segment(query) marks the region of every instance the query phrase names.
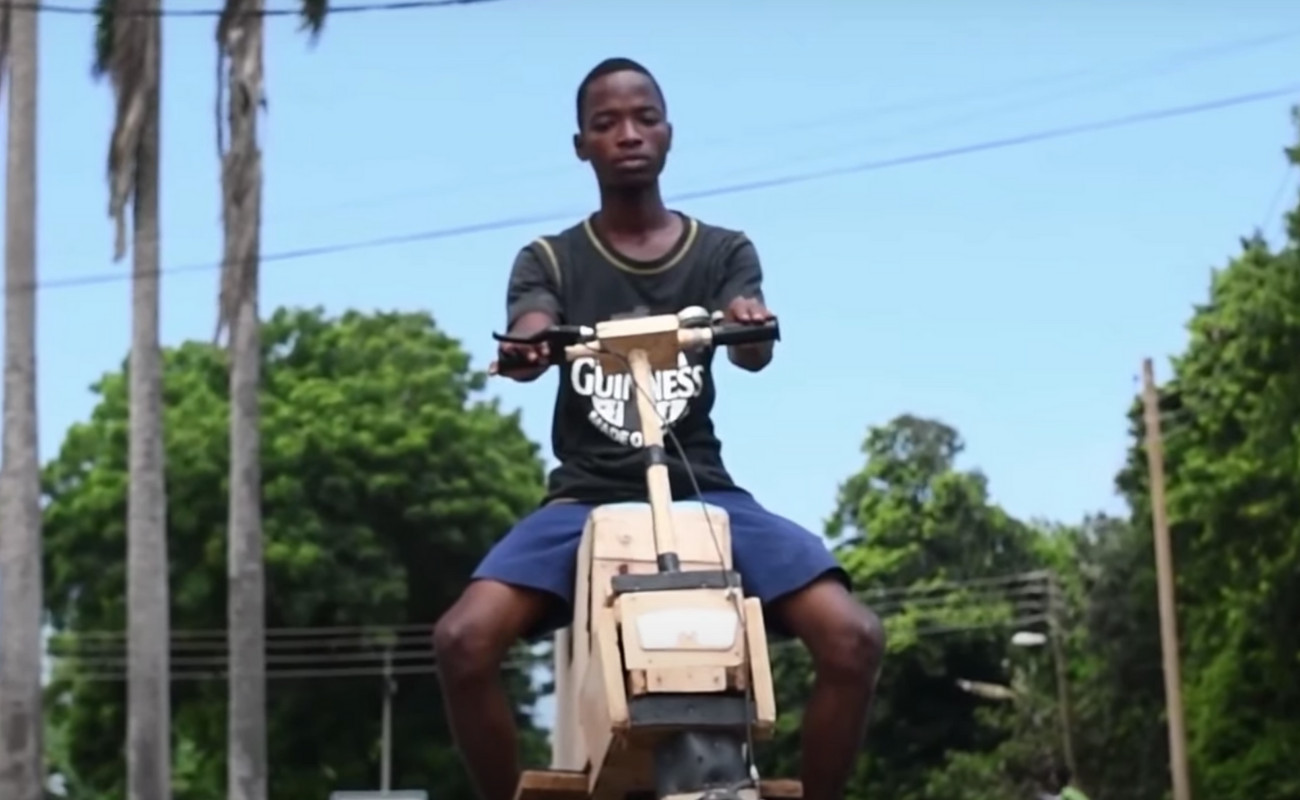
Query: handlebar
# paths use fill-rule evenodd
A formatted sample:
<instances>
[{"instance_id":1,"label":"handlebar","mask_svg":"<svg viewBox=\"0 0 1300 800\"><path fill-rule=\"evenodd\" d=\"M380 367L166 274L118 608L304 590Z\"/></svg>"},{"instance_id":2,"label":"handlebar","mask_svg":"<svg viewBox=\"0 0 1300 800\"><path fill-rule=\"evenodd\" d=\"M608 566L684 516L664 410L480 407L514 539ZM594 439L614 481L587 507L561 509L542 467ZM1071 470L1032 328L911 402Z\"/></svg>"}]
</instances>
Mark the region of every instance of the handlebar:
<instances>
[{"instance_id":1,"label":"handlebar","mask_svg":"<svg viewBox=\"0 0 1300 800\"><path fill-rule=\"evenodd\" d=\"M531 361L514 353L500 353L496 367L497 374L534 369L539 366L548 367L561 362L600 354L602 349L594 328L588 326L554 325L525 337L493 333L493 338L501 344L548 345L548 357L541 363ZM718 321L706 325L684 326L677 330L679 345L683 350L699 349L711 346L735 346L780 341L779 320L773 318L761 323L730 323Z\"/></svg>"}]
</instances>

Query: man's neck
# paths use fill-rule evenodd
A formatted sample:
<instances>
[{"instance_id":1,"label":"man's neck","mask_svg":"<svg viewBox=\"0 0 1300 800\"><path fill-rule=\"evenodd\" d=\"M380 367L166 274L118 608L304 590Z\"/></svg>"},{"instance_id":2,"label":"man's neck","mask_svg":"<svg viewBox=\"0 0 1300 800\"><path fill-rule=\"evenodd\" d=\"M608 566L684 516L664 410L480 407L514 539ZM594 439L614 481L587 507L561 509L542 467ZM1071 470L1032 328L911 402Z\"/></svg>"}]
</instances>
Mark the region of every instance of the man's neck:
<instances>
[{"instance_id":1,"label":"man's neck","mask_svg":"<svg viewBox=\"0 0 1300 800\"><path fill-rule=\"evenodd\" d=\"M663 203L658 184L633 189L601 188L601 205L595 222L603 234L624 234L637 235L660 229L670 224L671 214Z\"/></svg>"}]
</instances>

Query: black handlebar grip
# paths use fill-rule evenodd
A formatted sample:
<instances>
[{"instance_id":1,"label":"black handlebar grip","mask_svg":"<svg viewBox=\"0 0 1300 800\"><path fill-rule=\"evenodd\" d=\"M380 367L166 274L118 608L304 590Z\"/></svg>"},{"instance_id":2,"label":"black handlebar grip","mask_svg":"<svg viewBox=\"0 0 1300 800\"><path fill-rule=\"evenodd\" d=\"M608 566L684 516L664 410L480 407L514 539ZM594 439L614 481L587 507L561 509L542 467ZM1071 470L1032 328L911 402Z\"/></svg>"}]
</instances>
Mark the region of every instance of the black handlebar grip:
<instances>
[{"instance_id":1,"label":"black handlebar grip","mask_svg":"<svg viewBox=\"0 0 1300 800\"><path fill-rule=\"evenodd\" d=\"M526 372L540 368L551 366L551 360L535 361L527 359L522 353L511 351L498 352L497 367L497 374L504 375L520 372Z\"/></svg>"},{"instance_id":2,"label":"black handlebar grip","mask_svg":"<svg viewBox=\"0 0 1300 800\"><path fill-rule=\"evenodd\" d=\"M760 325L728 324L713 327L713 343L717 346L728 346L753 344L779 341L780 337L779 322L774 318Z\"/></svg>"}]
</instances>

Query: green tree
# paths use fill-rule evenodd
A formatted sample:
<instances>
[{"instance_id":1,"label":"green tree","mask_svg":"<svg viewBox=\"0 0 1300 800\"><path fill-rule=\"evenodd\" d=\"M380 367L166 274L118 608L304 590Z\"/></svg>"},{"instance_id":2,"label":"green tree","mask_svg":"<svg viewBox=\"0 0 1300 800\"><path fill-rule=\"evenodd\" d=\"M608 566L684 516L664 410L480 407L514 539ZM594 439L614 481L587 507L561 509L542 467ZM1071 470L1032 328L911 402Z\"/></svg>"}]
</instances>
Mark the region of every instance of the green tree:
<instances>
[{"instance_id":1,"label":"green tree","mask_svg":"<svg viewBox=\"0 0 1300 800\"><path fill-rule=\"evenodd\" d=\"M1074 570L1063 572L1076 578L1070 623L1076 749L1080 766L1080 776L1091 795L1116 800L1150 800L1163 797L1169 789L1167 734L1164 724L1164 703L1153 550L1149 525L1130 524L1122 519L1099 516L1088 519L1070 534Z\"/></svg>"},{"instance_id":2,"label":"green tree","mask_svg":"<svg viewBox=\"0 0 1300 800\"><path fill-rule=\"evenodd\" d=\"M1043 562L1035 549L1039 534L989 502L986 480L979 472L958 470L954 464L964 446L956 430L938 421L904 415L868 433L864 446L865 466L843 484L827 530L842 564L885 619L890 642L871 730L854 789L854 797L888 797L910 800L949 799L952 786L963 785L962 798L1003 798L1008 784L998 769L970 761L993 752L1013 734L1013 714L960 688L959 679L1005 685L1010 679L1007 644L1013 623L1034 611L1032 598L1017 598L1015 585L990 579L1040 568ZM800 703L811 683L805 654L787 651L778 656L775 668L780 704L785 713L766 765L770 773L793 771L797 748ZM982 784L970 783L974 773L986 776Z\"/></svg>"},{"instance_id":3,"label":"green tree","mask_svg":"<svg viewBox=\"0 0 1300 800\"><path fill-rule=\"evenodd\" d=\"M268 623L275 628L430 623L455 599L486 549L542 496L542 468L535 445L522 434L517 418L480 397L486 376L470 369L468 356L424 314L348 314L332 319L317 311L281 311L265 323L261 355L267 367L261 393ZM114 372L94 386L100 401L89 420L70 429L57 458L45 468L48 588L47 607L55 627L67 637L51 693L53 723L65 762L57 766L79 798L123 798L122 744L124 709L122 684L94 678L121 678L121 660L89 634L97 630L121 631L125 621L124 525L127 490L127 376ZM211 345L191 342L165 352L165 409L172 616L177 630L224 629L226 616L225 541L228 482L228 381L224 353ZM268 699L270 787L275 797L323 797L336 788L364 788L377 783L380 680L376 677L272 680ZM469 793L444 724L434 677L402 675L394 720L395 784L428 787L455 797ZM177 680L173 690L176 752L175 797L179 800L215 800L225 796L226 693L221 681ZM532 695L525 676L517 673L514 687L534 762L544 748L528 717ZM195 675L193 654L176 644L171 657L176 672ZM326 658L297 667L331 669ZM432 664L427 648L420 659L403 664Z\"/></svg>"},{"instance_id":4,"label":"green tree","mask_svg":"<svg viewBox=\"0 0 1300 800\"><path fill-rule=\"evenodd\" d=\"M1242 254L1213 276L1208 299L1190 319L1188 347L1173 361L1173 376L1161 390L1169 511L1177 569L1190 761L1198 794L1225 800L1300 797L1300 780L1293 766L1300 760L1300 684L1295 679L1300 649L1300 487L1300 331L1300 253L1297 249L1300 211L1291 212L1288 244L1275 252L1257 235L1243 242ZM1149 506L1143 471L1142 428L1139 424L1126 476L1138 523ZM1300 149L1287 151L1293 165L1300 159Z\"/></svg>"}]
</instances>

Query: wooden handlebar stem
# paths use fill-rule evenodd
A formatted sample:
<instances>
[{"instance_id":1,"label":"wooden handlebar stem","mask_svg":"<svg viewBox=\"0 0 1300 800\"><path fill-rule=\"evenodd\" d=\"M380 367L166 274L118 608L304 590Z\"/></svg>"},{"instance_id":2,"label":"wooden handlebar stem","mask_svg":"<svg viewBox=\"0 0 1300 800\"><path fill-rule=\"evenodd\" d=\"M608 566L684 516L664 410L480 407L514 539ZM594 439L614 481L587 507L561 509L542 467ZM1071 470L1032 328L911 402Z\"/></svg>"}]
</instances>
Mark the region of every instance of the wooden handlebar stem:
<instances>
[{"instance_id":1,"label":"wooden handlebar stem","mask_svg":"<svg viewBox=\"0 0 1300 800\"><path fill-rule=\"evenodd\" d=\"M668 467L663 461L649 460L646 469L647 487L656 551L661 568L666 563L676 563L677 545L672 516L672 498ZM646 352L638 348L627 353L645 451L652 452L649 448L657 448L659 452L664 452L664 438L663 425L654 401L652 368Z\"/></svg>"}]
</instances>

